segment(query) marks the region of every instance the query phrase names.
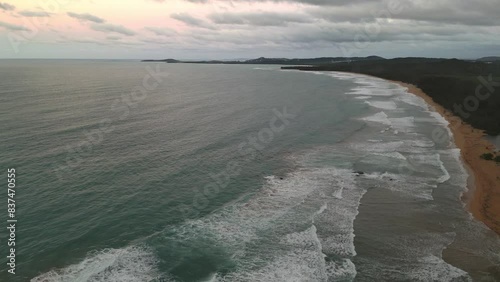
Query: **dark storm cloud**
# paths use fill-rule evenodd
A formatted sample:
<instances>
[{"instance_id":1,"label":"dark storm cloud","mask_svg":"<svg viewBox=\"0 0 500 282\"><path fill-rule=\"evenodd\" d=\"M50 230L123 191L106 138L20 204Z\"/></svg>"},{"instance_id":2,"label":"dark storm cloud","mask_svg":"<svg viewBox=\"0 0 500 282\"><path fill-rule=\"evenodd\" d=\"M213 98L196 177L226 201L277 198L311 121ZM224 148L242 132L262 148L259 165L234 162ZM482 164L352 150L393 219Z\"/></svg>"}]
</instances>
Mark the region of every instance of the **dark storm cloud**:
<instances>
[{"instance_id":1,"label":"dark storm cloud","mask_svg":"<svg viewBox=\"0 0 500 282\"><path fill-rule=\"evenodd\" d=\"M0 2L0 10L10 11L15 10L15 6L11 5L12 4L4 3Z\"/></svg>"},{"instance_id":2,"label":"dark storm cloud","mask_svg":"<svg viewBox=\"0 0 500 282\"><path fill-rule=\"evenodd\" d=\"M98 17L87 13L81 14L70 12L68 12L67 15L73 18L84 21L88 21L96 23L103 23L106 21L103 19Z\"/></svg>"},{"instance_id":3,"label":"dark storm cloud","mask_svg":"<svg viewBox=\"0 0 500 282\"><path fill-rule=\"evenodd\" d=\"M128 36L132 36L136 34L135 32L125 27L120 25L109 24L105 23L107 24L92 24L91 27L93 30L108 33L116 33Z\"/></svg>"}]
</instances>

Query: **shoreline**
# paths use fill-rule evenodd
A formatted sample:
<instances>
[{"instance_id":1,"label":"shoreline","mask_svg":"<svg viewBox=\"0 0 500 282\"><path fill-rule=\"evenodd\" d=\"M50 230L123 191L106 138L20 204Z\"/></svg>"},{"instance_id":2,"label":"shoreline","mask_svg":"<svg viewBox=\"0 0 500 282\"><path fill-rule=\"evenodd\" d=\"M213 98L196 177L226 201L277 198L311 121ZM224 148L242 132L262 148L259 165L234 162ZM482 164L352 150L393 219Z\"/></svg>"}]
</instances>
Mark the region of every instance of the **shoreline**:
<instances>
[{"instance_id":1,"label":"shoreline","mask_svg":"<svg viewBox=\"0 0 500 282\"><path fill-rule=\"evenodd\" d=\"M469 175L467 183L467 189L462 196L468 210L474 217L482 222L499 235L500 235L500 166L493 161L481 159L480 156L485 153L493 153L496 147L484 137L486 135L483 130L477 129L462 121L462 119L435 102L432 98L425 93L419 88L414 85L398 81L391 81L408 89L408 92L422 98L428 105L432 109L438 113L449 122L448 127L452 133L454 143L460 151L462 161Z\"/></svg>"}]
</instances>

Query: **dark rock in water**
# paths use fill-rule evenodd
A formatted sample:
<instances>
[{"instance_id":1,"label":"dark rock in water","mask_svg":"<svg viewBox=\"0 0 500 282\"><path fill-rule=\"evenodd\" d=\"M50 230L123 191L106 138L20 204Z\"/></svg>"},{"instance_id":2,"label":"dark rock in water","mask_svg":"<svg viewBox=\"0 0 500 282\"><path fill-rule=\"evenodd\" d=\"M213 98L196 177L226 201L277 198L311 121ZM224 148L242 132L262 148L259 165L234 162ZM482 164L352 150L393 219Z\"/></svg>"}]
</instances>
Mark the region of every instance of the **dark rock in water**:
<instances>
[{"instance_id":1,"label":"dark rock in water","mask_svg":"<svg viewBox=\"0 0 500 282\"><path fill-rule=\"evenodd\" d=\"M280 180L283 180L285 178L281 177L280 176Z\"/></svg>"},{"instance_id":2,"label":"dark rock in water","mask_svg":"<svg viewBox=\"0 0 500 282\"><path fill-rule=\"evenodd\" d=\"M355 171L354 173L358 175L362 175L365 173L362 171Z\"/></svg>"}]
</instances>

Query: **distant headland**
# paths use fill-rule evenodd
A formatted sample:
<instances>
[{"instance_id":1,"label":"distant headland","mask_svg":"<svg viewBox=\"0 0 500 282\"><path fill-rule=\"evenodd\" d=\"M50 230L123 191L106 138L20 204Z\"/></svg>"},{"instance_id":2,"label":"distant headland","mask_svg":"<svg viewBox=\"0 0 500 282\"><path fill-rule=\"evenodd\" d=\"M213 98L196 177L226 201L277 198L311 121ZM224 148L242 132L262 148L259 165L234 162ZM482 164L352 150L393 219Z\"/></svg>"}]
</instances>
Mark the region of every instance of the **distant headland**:
<instances>
[{"instance_id":1,"label":"distant headland","mask_svg":"<svg viewBox=\"0 0 500 282\"><path fill-rule=\"evenodd\" d=\"M316 65L329 64L341 62L359 61L382 60L385 58L377 56L369 56L367 57L329 57L307 58L269 58L261 57L256 59L244 60L230 60L226 61L222 60L204 60L182 61L174 59L152 60L142 60L142 62L154 62L177 63L207 64L262 64L285 65Z\"/></svg>"}]
</instances>

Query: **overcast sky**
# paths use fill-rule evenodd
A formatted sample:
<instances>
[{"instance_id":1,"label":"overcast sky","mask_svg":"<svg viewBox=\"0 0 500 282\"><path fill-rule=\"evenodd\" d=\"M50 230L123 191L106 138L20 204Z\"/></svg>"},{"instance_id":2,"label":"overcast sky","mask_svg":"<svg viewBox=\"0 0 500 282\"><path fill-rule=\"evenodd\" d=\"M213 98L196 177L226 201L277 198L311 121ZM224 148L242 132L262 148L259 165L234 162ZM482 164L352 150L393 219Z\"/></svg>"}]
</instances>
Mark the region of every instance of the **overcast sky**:
<instances>
[{"instance_id":1,"label":"overcast sky","mask_svg":"<svg viewBox=\"0 0 500 282\"><path fill-rule=\"evenodd\" d=\"M261 57L299 57L380 55L385 57L416 56L473 58L491 55L500 55L500 0L272 0L268 1L222 0L0 0L0 58L72 58L121 59L166 58L189 59L232 59Z\"/></svg>"}]
</instances>

